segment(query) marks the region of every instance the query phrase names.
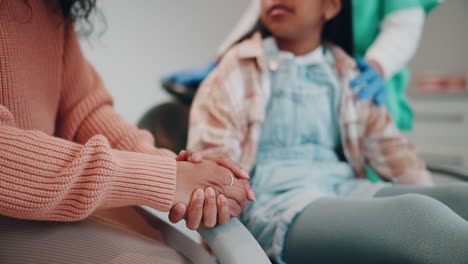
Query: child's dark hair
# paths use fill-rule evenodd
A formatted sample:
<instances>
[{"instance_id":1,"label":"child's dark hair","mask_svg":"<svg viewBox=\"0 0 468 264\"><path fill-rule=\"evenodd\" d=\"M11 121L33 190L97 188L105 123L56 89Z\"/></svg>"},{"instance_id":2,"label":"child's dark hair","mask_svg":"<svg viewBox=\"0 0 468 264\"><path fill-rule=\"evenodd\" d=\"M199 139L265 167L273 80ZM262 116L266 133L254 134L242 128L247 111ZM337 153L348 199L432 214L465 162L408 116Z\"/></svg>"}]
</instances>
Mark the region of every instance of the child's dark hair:
<instances>
[{"instance_id":1,"label":"child's dark hair","mask_svg":"<svg viewBox=\"0 0 468 264\"><path fill-rule=\"evenodd\" d=\"M349 54L352 55L354 52L353 24L352 13L352 7L351 0L342 0L342 9L338 15L333 19L326 23L322 35L322 39L325 41L331 42L339 46Z\"/></svg>"},{"instance_id":2,"label":"child's dark hair","mask_svg":"<svg viewBox=\"0 0 468 264\"><path fill-rule=\"evenodd\" d=\"M352 7L351 0L342 0L342 8L340 12L337 16L326 23L323 30L322 36L322 40L326 42L330 42L335 44L339 46L349 54L353 55L354 51L353 24L352 13ZM254 33L259 31L264 38L272 35L261 22L259 18L259 20L254 28L241 38L236 44L241 42L251 37Z\"/></svg>"}]
</instances>

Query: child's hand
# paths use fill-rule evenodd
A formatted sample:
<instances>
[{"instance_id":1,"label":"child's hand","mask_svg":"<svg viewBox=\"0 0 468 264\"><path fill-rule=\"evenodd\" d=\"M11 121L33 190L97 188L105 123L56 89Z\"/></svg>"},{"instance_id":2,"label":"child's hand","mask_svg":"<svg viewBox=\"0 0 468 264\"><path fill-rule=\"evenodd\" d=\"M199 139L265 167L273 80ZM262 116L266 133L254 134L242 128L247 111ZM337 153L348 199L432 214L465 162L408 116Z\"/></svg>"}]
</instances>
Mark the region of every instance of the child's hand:
<instances>
[{"instance_id":1,"label":"child's hand","mask_svg":"<svg viewBox=\"0 0 468 264\"><path fill-rule=\"evenodd\" d=\"M357 97L362 100L372 100L378 106L384 105L386 98L386 91L384 82L382 78L382 74L380 66L377 62L373 61L369 61L369 62L362 58L357 58L356 60L357 66L361 73L358 77L351 81L351 87L354 89L360 89L357 92Z\"/></svg>"}]
</instances>

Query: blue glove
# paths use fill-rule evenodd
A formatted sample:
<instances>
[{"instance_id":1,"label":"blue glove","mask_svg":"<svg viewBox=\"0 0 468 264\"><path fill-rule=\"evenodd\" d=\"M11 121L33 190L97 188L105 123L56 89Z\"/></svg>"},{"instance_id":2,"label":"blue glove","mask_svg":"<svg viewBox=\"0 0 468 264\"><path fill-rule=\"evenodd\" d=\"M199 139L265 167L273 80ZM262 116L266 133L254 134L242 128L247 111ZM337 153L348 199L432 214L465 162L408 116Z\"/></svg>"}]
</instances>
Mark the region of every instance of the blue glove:
<instances>
[{"instance_id":1,"label":"blue glove","mask_svg":"<svg viewBox=\"0 0 468 264\"><path fill-rule=\"evenodd\" d=\"M193 85L197 85L201 83L211 72L216 66L218 62L214 61L208 65L202 68L197 69L185 70L177 72L163 78L162 79L163 82L170 81L174 82L178 84L186 86Z\"/></svg>"},{"instance_id":2,"label":"blue glove","mask_svg":"<svg viewBox=\"0 0 468 264\"><path fill-rule=\"evenodd\" d=\"M350 84L353 89L359 89L357 97L362 100L371 100L378 106L385 104L386 98L386 91L385 84L382 78L376 69L363 58L356 58L357 66L361 73L359 76L352 80Z\"/></svg>"}]
</instances>

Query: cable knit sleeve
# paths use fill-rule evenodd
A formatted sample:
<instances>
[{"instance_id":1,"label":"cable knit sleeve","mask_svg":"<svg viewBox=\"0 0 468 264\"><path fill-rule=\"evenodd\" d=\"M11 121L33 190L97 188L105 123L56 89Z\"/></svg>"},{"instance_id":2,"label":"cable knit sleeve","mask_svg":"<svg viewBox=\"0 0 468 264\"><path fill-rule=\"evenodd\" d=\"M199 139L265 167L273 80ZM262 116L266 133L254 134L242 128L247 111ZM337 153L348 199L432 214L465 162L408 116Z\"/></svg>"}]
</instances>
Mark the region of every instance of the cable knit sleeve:
<instances>
[{"instance_id":1,"label":"cable knit sleeve","mask_svg":"<svg viewBox=\"0 0 468 264\"><path fill-rule=\"evenodd\" d=\"M152 154L174 158L175 154L168 150L154 148L154 140L150 133L127 123L120 115L115 112L111 95L106 90L100 77L84 57L81 51L79 43L75 32L72 27L65 31L64 65L63 80L63 91L61 95L61 107L59 110L59 123L58 132L60 137L80 143L84 143L94 136L98 134L104 135L108 140L112 148L122 150ZM129 88L129 95L131 95L131 88Z\"/></svg>"},{"instance_id":2,"label":"cable knit sleeve","mask_svg":"<svg viewBox=\"0 0 468 264\"><path fill-rule=\"evenodd\" d=\"M108 140L102 136L94 136L84 144L80 144L47 135L39 131L30 131L18 129L15 125L12 115L6 107L0 105L0 214L19 218L41 220L73 221L85 218L98 208L118 207L132 205L147 205L162 211L168 211L172 205L175 189L176 162L173 158L128 152L111 149Z\"/></svg>"}]
</instances>

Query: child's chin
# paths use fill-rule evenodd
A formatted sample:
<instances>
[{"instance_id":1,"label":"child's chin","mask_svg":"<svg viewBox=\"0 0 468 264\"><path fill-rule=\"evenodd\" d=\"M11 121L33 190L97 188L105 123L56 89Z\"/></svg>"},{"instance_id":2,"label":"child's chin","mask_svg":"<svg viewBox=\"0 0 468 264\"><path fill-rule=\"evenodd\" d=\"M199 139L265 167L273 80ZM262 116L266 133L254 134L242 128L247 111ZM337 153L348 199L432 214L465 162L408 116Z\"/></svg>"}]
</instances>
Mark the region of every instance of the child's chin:
<instances>
[{"instance_id":1,"label":"child's chin","mask_svg":"<svg viewBox=\"0 0 468 264\"><path fill-rule=\"evenodd\" d=\"M288 27L286 26L282 27L278 27L271 30L270 31L274 37L278 38L287 39L294 38L295 34L296 36L295 32Z\"/></svg>"}]
</instances>

